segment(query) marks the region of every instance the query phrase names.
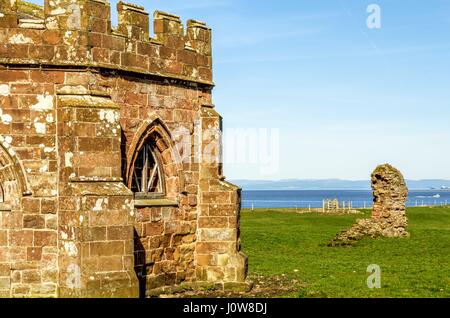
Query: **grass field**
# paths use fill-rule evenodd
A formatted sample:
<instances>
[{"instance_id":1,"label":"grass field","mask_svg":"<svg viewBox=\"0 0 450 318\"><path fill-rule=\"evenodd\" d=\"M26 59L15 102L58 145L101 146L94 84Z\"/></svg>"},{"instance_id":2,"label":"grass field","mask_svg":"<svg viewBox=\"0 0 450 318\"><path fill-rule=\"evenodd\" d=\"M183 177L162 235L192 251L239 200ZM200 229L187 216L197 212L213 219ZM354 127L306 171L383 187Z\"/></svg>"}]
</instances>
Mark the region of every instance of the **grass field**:
<instances>
[{"instance_id":1,"label":"grass field","mask_svg":"<svg viewBox=\"0 0 450 318\"><path fill-rule=\"evenodd\" d=\"M251 276L260 275L267 277L282 277L287 281L299 281L303 284L294 291L278 294L279 297L450 297L450 208L410 208L407 212L411 237L406 239L364 239L353 247L328 247L327 244L336 233L351 226L356 219L370 216L369 211L362 215L339 215L300 214L285 210L242 210L241 235L243 250L249 257L249 272ZM366 271L369 264L378 264L381 268L381 289L368 289L366 282L368 275Z\"/></svg>"}]
</instances>

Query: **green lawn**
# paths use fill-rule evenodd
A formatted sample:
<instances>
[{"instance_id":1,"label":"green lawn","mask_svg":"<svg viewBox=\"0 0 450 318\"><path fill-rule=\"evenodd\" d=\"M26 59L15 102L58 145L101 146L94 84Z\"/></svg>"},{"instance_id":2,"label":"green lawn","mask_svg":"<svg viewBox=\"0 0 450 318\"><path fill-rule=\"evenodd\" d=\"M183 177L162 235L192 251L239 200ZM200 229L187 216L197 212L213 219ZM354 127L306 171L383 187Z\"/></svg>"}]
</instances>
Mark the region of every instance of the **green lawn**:
<instances>
[{"instance_id":1,"label":"green lawn","mask_svg":"<svg viewBox=\"0 0 450 318\"><path fill-rule=\"evenodd\" d=\"M450 297L450 208L410 208L407 212L411 237L406 239L364 239L353 247L328 247L327 244L336 233L351 226L356 219L370 216L369 211L362 215L331 216L316 214L299 214L281 209L248 211L243 209L241 224L241 235L243 250L249 257L249 275L280 276L299 280L307 286L299 289L298 292L280 295L284 297ZM366 284L367 276L366 270L369 264L378 264L381 268L381 289L369 289Z\"/></svg>"}]
</instances>

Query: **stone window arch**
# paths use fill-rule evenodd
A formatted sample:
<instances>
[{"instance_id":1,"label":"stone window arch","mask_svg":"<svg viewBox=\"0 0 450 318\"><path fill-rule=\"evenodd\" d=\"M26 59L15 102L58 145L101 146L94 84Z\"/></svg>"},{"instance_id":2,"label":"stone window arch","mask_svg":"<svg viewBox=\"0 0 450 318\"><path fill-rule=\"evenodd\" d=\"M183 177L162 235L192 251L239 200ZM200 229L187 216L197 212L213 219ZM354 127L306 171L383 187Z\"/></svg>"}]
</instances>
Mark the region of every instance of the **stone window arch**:
<instances>
[{"instance_id":1,"label":"stone window arch","mask_svg":"<svg viewBox=\"0 0 450 318\"><path fill-rule=\"evenodd\" d=\"M164 197L166 193L163 167L160 154L153 140L146 140L137 153L134 162L132 166L130 188L135 194L135 199L151 199Z\"/></svg>"},{"instance_id":2,"label":"stone window arch","mask_svg":"<svg viewBox=\"0 0 450 318\"><path fill-rule=\"evenodd\" d=\"M183 168L175 150L174 142L166 125L158 118L154 118L151 120L147 120L141 123L140 127L134 131L125 132L124 137L126 143L124 171L124 179L128 188L135 192L135 196L137 200L158 199L158 204L161 204L161 199L169 200L171 205L177 202L179 194L184 191L184 185L183 178L180 177ZM159 188L150 184L150 189L154 189L146 194L142 189L142 179L138 177L143 164L145 151L149 154L147 158L150 159L150 166L157 164L158 170L154 173L159 175ZM141 182L141 186L138 190L136 179ZM135 170L138 175L137 179L134 174ZM150 183L151 178L148 179Z\"/></svg>"}]
</instances>

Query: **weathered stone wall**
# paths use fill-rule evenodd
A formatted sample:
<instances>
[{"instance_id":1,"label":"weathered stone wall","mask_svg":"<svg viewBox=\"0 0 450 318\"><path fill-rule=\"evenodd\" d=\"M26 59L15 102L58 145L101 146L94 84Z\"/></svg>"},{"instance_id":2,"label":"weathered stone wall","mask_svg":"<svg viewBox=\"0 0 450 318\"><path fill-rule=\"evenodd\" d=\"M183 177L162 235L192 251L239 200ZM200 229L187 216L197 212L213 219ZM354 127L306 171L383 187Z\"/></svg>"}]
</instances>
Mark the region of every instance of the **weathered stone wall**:
<instances>
[{"instance_id":1,"label":"weathered stone wall","mask_svg":"<svg viewBox=\"0 0 450 318\"><path fill-rule=\"evenodd\" d=\"M0 205L0 297L27 297L133 297L153 290L186 282L210 282L226 288L243 287L246 274L246 257L240 253L239 230L240 190L223 181L220 161L202 157L200 153L213 144L213 158L220 158L220 140L210 128L221 129L221 119L212 106L211 32L203 23L189 20L186 34L178 17L160 12L155 13L155 40L148 37L148 13L138 6L119 3L119 28L111 31L109 1L46 1L44 10L34 7L25 16L9 1L0 0L0 105L0 179L4 200ZM129 188L133 158L144 141L153 140L161 155L166 191L164 198L156 200L135 200ZM185 146L180 154L179 145Z\"/></svg>"},{"instance_id":2,"label":"weathered stone wall","mask_svg":"<svg viewBox=\"0 0 450 318\"><path fill-rule=\"evenodd\" d=\"M170 137L186 131L189 145L194 145L194 125L200 119L199 114L201 103L210 98L210 92L200 87L188 87L176 82L166 83L155 80L145 80L137 81L133 78L123 77L114 78L109 76L98 81L99 85L111 86L116 93L113 96L114 101L121 105L121 122L124 132L122 143L125 155L123 165L127 170L134 154L141 141L149 137L157 141L157 146L162 156L163 169L165 175L166 195L164 199L149 203L136 201L136 223L135 230L138 238L135 245L137 273L142 285L148 290L195 280L195 261L194 257L197 235L199 163L195 160L193 151L183 164L177 156L178 152L174 147L176 140Z\"/></svg>"},{"instance_id":3,"label":"weathered stone wall","mask_svg":"<svg viewBox=\"0 0 450 318\"><path fill-rule=\"evenodd\" d=\"M47 296L56 295L58 277L58 264L57 230L58 226L57 205L57 176L56 133L56 113L53 102L53 96L57 83L63 81L64 74L49 73L36 70L4 70L0 71L0 95L1 115L0 131L2 142L2 155L4 159L1 178L5 201L1 217L0 230L4 239L0 241L0 256L1 278L0 288L2 296ZM48 75L55 82L49 84L42 79ZM9 176L5 175L5 170L10 170Z\"/></svg>"},{"instance_id":4,"label":"weathered stone wall","mask_svg":"<svg viewBox=\"0 0 450 318\"><path fill-rule=\"evenodd\" d=\"M371 175L371 181L374 198L374 204L371 219L361 219L349 229L338 234L329 245L346 245L351 244L366 236L374 238L379 236L390 237L405 237L410 235L406 230L408 223L406 215L406 203L408 195L408 190L404 178L399 170L388 164L384 164L377 167Z\"/></svg>"}]
</instances>

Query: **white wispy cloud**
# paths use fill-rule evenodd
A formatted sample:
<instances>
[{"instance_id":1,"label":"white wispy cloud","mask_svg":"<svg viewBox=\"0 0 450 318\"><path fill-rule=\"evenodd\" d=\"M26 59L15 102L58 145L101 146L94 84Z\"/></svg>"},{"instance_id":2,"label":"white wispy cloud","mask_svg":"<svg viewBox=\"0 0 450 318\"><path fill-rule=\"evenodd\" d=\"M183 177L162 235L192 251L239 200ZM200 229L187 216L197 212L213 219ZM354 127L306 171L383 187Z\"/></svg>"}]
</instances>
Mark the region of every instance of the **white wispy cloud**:
<instances>
[{"instance_id":1,"label":"white wispy cloud","mask_svg":"<svg viewBox=\"0 0 450 318\"><path fill-rule=\"evenodd\" d=\"M255 32L247 31L242 33L236 34L226 34L226 36L223 36L218 39L216 45L219 47L233 47L246 46L253 45L266 42L268 46L273 44L270 43L278 40L298 38L316 35L323 31L319 28L312 28L308 29L302 29L289 31L273 32Z\"/></svg>"},{"instance_id":2,"label":"white wispy cloud","mask_svg":"<svg viewBox=\"0 0 450 318\"><path fill-rule=\"evenodd\" d=\"M180 1L173 1L169 3L165 0L163 1L155 1L152 6L164 7L174 12L179 11L185 11L203 9L228 7L232 6L232 1L216 0L208 0L184 1L186 0Z\"/></svg>"},{"instance_id":3,"label":"white wispy cloud","mask_svg":"<svg viewBox=\"0 0 450 318\"><path fill-rule=\"evenodd\" d=\"M305 14L299 14L297 13L289 15L285 15L282 20L289 21L299 22L301 21L322 20L327 20L339 17L341 17L346 13L342 11L329 11L327 12L313 12Z\"/></svg>"},{"instance_id":4,"label":"white wispy cloud","mask_svg":"<svg viewBox=\"0 0 450 318\"><path fill-rule=\"evenodd\" d=\"M369 49L361 50L362 49L357 50L349 48L348 50L341 50L340 48L336 48L336 50L329 50L324 54L308 55L304 54L290 55L263 56L251 58L234 58L218 59L213 62L218 65L223 64L255 64L275 62L292 62L304 60L312 60L336 58L343 58L350 57L354 58L365 57L377 57L390 56L421 53L445 52L450 49L450 44L437 44L435 45L411 46L382 48L378 47Z\"/></svg>"}]
</instances>

